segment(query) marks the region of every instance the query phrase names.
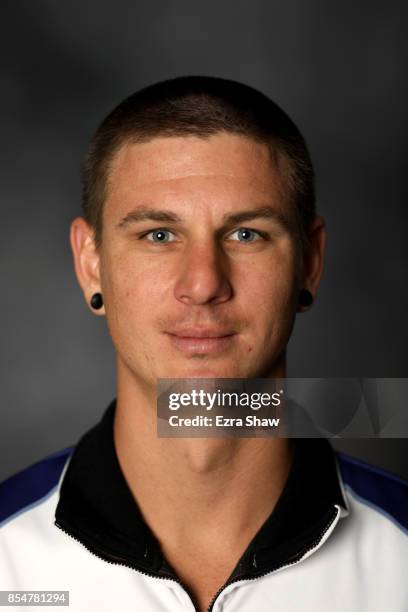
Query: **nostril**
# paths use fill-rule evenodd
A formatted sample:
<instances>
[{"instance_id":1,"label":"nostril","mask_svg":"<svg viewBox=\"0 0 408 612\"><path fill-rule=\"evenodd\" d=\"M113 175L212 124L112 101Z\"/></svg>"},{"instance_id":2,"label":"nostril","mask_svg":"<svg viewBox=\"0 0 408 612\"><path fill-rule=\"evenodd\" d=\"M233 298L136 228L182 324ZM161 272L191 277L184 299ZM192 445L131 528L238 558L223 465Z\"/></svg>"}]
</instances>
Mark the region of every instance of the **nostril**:
<instances>
[{"instance_id":1,"label":"nostril","mask_svg":"<svg viewBox=\"0 0 408 612\"><path fill-rule=\"evenodd\" d=\"M216 266L210 266L197 263L194 266L190 261L190 264L180 275L175 285L174 293L177 299L186 304L203 304L226 301L232 296L232 288L229 280L222 270Z\"/></svg>"}]
</instances>

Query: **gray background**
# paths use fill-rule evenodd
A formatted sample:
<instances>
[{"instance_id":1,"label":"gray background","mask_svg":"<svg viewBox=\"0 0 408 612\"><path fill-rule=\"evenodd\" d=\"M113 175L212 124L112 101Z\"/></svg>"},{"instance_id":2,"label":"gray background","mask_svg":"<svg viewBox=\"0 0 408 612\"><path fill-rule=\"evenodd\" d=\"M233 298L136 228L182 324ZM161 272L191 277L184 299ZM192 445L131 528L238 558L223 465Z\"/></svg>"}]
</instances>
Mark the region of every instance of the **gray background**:
<instances>
[{"instance_id":1,"label":"gray background","mask_svg":"<svg viewBox=\"0 0 408 612\"><path fill-rule=\"evenodd\" d=\"M75 282L68 243L69 221L79 213L79 166L90 136L100 119L127 94L154 81L184 74L206 74L239 79L266 92L292 116L307 138L316 167L319 210L327 220L329 236L326 272L318 300L310 313L299 318L289 350L290 376L323 376L406 377L408 291L407 287L406 120L406 4L402 2L337 2L318 0L192 2L188 1L101 2L3 1L2 5L1 70L2 179L1 184L1 384L2 390L0 479L51 453L76 441L98 418L114 395L114 354L102 319L91 316ZM408 476L407 440L338 441L337 446L363 459Z\"/></svg>"}]
</instances>

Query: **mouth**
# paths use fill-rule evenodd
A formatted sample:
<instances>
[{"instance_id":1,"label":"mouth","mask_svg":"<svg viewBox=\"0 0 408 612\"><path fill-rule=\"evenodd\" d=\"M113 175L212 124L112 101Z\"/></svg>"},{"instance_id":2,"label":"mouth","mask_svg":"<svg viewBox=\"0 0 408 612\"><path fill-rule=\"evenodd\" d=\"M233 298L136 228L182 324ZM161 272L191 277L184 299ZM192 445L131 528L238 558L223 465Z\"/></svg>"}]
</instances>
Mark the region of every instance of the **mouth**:
<instances>
[{"instance_id":1,"label":"mouth","mask_svg":"<svg viewBox=\"0 0 408 612\"><path fill-rule=\"evenodd\" d=\"M187 329L177 332L165 332L169 339L173 347L186 354L199 354L218 353L229 349L233 344L237 337L237 333L228 331L199 328L194 328L192 329Z\"/></svg>"}]
</instances>

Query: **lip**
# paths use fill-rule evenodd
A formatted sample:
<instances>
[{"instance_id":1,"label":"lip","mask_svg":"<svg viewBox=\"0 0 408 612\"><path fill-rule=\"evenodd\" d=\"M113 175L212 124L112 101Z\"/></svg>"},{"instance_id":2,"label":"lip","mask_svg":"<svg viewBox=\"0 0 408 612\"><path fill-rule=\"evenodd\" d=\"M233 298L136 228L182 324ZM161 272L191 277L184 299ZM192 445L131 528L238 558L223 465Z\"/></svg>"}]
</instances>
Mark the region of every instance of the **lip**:
<instances>
[{"instance_id":1,"label":"lip","mask_svg":"<svg viewBox=\"0 0 408 612\"><path fill-rule=\"evenodd\" d=\"M166 332L173 346L184 353L191 354L195 354L218 353L230 348L237 334L230 332L206 328L188 328L181 331L173 332Z\"/></svg>"},{"instance_id":2,"label":"lip","mask_svg":"<svg viewBox=\"0 0 408 612\"><path fill-rule=\"evenodd\" d=\"M229 336L234 334L235 332L229 330L212 327L186 327L165 332L178 337L187 338L216 338Z\"/></svg>"}]
</instances>

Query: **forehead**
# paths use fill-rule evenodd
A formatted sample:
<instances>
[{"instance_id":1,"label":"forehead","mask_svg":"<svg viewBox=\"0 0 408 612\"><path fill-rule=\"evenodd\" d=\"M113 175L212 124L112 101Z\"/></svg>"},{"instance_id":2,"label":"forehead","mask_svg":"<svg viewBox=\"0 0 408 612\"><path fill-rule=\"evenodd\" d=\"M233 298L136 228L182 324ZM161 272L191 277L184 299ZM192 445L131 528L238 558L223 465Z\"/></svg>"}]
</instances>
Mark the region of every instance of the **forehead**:
<instances>
[{"instance_id":1,"label":"forehead","mask_svg":"<svg viewBox=\"0 0 408 612\"><path fill-rule=\"evenodd\" d=\"M125 143L115 155L110 168L106 202L107 214L122 214L126 208L140 204L158 205L179 203L194 200L198 204L201 200L224 209L223 204L236 207L275 203L278 208L282 203L285 186L286 159L270 146L240 135L220 133L203 139L195 136L171 137L159 137L143 143Z\"/></svg>"}]
</instances>

